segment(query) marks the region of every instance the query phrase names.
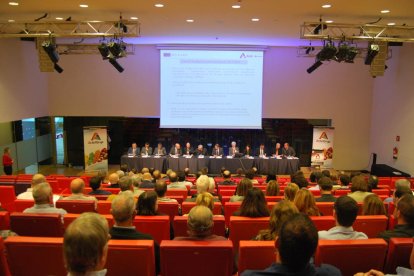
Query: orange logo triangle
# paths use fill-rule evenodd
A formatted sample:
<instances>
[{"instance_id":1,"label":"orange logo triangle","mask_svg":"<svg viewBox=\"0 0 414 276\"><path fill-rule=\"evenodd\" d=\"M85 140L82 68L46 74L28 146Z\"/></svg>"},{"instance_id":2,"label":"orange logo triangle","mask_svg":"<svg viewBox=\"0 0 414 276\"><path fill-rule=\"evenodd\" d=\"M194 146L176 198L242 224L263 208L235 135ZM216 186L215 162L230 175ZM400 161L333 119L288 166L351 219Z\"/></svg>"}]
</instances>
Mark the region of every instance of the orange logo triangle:
<instances>
[{"instance_id":1,"label":"orange logo triangle","mask_svg":"<svg viewBox=\"0 0 414 276\"><path fill-rule=\"evenodd\" d=\"M324 139L328 140L328 136L327 136L326 132L322 132L322 133L319 138L320 139Z\"/></svg>"}]
</instances>

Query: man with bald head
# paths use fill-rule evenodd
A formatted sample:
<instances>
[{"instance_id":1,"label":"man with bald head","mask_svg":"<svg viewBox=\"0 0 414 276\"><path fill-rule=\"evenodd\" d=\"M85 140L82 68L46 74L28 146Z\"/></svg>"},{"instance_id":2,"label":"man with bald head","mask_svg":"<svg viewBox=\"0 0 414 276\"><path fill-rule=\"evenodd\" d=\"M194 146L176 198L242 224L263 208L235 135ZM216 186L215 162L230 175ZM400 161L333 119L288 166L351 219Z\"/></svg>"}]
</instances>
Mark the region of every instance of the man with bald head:
<instances>
[{"instance_id":1,"label":"man with bald head","mask_svg":"<svg viewBox=\"0 0 414 276\"><path fill-rule=\"evenodd\" d=\"M110 184L110 188L119 188L119 184L118 183L119 179L119 175L117 173L113 173L109 175L108 180Z\"/></svg>"},{"instance_id":2,"label":"man with bald head","mask_svg":"<svg viewBox=\"0 0 414 276\"><path fill-rule=\"evenodd\" d=\"M97 200L96 198L92 196L87 196L83 194L85 185L84 181L80 178L77 178L71 181L70 188L72 193L70 196L66 197L65 197L61 200L95 200L95 210L97 207Z\"/></svg>"},{"instance_id":3,"label":"man with bald head","mask_svg":"<svg viewBox=\"0 0 414 276\"><path fill-rule=\"evenodd\" d=\"M22 193L17 196L17 199L22 199L33 200L33 188L38 184L46 182L48 182L43 174L36 174L34 175L33 175L31 183L31 188L28 188L27 191ZM58 195L53 195L53 204L57 203L55 202L61 197Z\"/></svg>"},{"instance_id":4,"label":"man with bald head","mask_svg":"<svg viewBox=\"0 0 414 276\"><path fill-rule=\"evenodd\" d=\"M142 181L140 185L139 184L139 188L154 188L155 185L152 180L152 175L148 172L147 172L142 175Z\"/></svg>"},{"instance_id":5,"label":"man with bald head","mask_svg":"<svg viewBox=\"0 0 414 276\"><path fill-rule=\"evenodd\" d=\"M185 184L178 181L178 174L174 171L169 174L169 177L170 183L167 187L167 189L187 189L186 185Z\"/></svg>"},{"instance_id":6,"label":"man with bald head","mask_svg":"<svg viewBox=\"0 0 414 276\"><path fill-rule=\"evenodd\" d=\"M179 156L183 155L182 154L182 150L181 147L179 143L177 143L171 148L170 153L170 155Z\"/></svg>"},{"instance_id":7,"label":"man with bald head","mask_svg":"<svg viewBox=\"0 0 414 276\"><path fill-rule=\"evenodd\" d=\"M52 191L50 185L46 182L41 182L43 183L36 184L33 188L32 193L34 200L35 203L33 207L25 209L23 212L26 213L52 213L64 215L68 213L63 209L53 207L53 196Z\"/></svg>"},{"instance_id":8,"label":"man with bald head","mask_svg":"<svg viewBox=\"0 0 414 276\"><path fill-rule=\"evenodd\" d=\"M131 178L132 177L124 176L119 180L120 192L121 193L126 191L130 191L130 192L134 193L134 189L133 182ZM116 196L117 195L111 194L113 195L108 196L107 201L113 201Z\"/></svg>"}]
</instances>

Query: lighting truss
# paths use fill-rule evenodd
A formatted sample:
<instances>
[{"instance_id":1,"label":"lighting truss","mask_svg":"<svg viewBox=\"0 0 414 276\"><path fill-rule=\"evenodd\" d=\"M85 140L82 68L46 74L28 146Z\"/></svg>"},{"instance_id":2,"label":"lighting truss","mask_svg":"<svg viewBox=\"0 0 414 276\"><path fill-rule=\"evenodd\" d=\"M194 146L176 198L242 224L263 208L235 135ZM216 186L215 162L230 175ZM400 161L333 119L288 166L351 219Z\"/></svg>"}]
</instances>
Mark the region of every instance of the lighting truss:
<instances>
[{"instance_id":1,"label":"lighting truss","mask_svg":"<svg viewBox=\"0 0 414 276\"><path fill-rule=\"evenodd\" d=\"M378 25L368 24L360 25L356 24L334 23L306 22L301 26L300 33L301 39L314 40L348 40L352 41L356 40L373 41L371 40L389 42L414 42L414 27L406 26L398 26ZM315 32L315 28L319 28L319 32ZM327 28L321 28L321 24Z\"/></svg>"},{"instance_id":2,"label":"lighting truss","mask_svg":"<svg viewBox=\"0 0 414 276\"><path fill-rule=\"evenodd\" d=\"M96 37L100 38L105 37L136 37L140 36L140 23L136 21L125 21L123 20L121 25L119 21L82 21L78 22L74 21L50 22L24 22L0 23L0 38L16 38L29 37L36 38L54 36L52 37L81 38L92 38Z\"/></svg>"}]
</instances>

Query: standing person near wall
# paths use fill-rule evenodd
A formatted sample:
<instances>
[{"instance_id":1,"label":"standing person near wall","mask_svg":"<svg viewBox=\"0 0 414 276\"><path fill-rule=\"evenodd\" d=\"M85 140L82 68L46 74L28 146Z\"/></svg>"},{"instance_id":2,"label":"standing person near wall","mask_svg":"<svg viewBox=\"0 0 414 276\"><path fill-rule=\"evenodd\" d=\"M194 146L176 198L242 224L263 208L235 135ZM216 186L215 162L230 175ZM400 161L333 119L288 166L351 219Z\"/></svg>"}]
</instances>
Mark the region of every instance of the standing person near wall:
<instances>
[{"instance_id":1,"label":"standing person near wall","mask_svg":"<svg viewBox=\"0 0 414 276\"><path fill-rule=\"evenodd\" d=\"M10 149L11 148L7 147L5 149L4 147L3 161L3 165L4 173L7 175L12 175L12 166L14 161L13 160L10 155Z\"/></svg>"}]
</instances>

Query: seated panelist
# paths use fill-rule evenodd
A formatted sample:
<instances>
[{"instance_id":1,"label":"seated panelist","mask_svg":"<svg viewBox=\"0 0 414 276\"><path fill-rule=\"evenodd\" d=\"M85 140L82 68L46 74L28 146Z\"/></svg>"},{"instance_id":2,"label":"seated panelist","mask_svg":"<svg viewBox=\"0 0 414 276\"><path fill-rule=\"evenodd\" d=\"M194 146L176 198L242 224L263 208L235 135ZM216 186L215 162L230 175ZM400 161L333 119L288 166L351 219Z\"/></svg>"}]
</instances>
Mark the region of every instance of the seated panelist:
<instances>
[{"instance_id":1,"label":"seated panelist","mask_svg":"<svg viewBox=\"0 0 414 276\"><path fill-rule=\"evenodd\" d=\"M165 147L163 147L162 143L158 143L158 145L154 152L155 155L163 156L166 155L166 151Z\"/></svg>"},{"instance_id":2,"label":"seated panelist","mask_svg":"<svg viewBox=\"0 0 414 276\"><path fill-rule=\"evenodd\" d=\"M141 155L152 155L153 152L152 147L150 147L148 142L146 142L144 147L141 148Z\"/></svg>"},{"instance_id":3,"label":"seated panelist","mask_svg":"<svg viewBox=\"0 0 414 276\"><path fill-rule=\"evenodd\" d=\"M219 144L215 144L214 149L213 147L212 153L211 155L215 157L222 156L223 156L223 149L221 148Z\"/></svg>"},{"instance_id":4,"label":"seated panelist","mask_svg":"<svg viewBox=\"0 0 414 276\"><path fill-rule=\"evenodd\" d=\"M134 142L128 150L128 155L138 156L140 153L140 149L138 148L136 143Z\"/></svg>"}]
</instances>

